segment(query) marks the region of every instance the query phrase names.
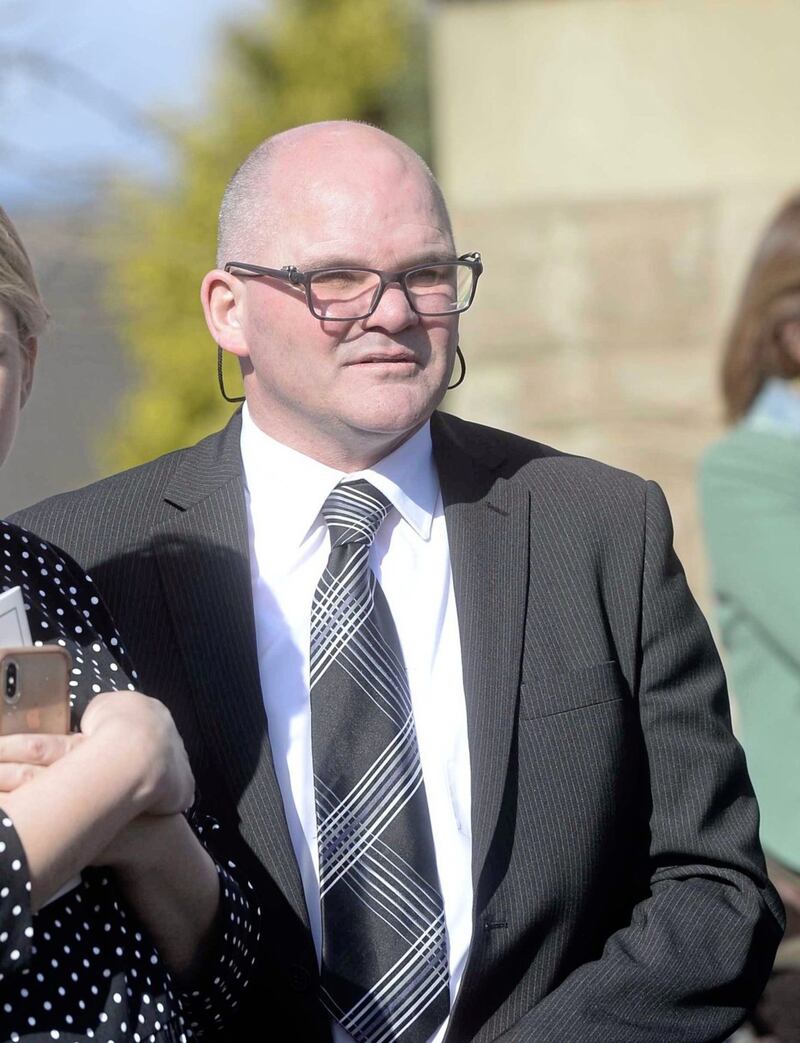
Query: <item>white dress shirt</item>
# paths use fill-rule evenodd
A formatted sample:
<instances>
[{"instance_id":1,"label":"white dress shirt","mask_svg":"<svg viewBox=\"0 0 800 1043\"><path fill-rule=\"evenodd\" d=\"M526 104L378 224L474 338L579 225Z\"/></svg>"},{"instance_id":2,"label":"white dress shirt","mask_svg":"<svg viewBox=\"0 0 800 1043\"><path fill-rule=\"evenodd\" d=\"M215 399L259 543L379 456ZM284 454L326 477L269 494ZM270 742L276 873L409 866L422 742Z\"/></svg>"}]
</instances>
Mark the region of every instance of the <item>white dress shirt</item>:
<instances>
[{"instance_id":1,"label":"white dress shirt","mask_svg":"<svg viewBox=\"0 0 800 1043\"><path fill-rule=\"evenodd\" d=\"M342 478L366 478L388 498L394 507L380 528L370 552L370 562L392 611L407 669L448 935L451 1009L463 972L472 935L471 820L470 766L459 635L446 528L438 479L433 459L429 424L371 469L346 476L268 437L255 424L244 406L241 439L249 529L251 575L261 684L273 759L304 890L314 944L320 958L321 938L317 841L313 783L309 684L310 612L314 591L328 558L331 542L320 510L329 493ZM352 1038L335 1024L334 1041L346 1043ZM441 1043L447 1022L431 1036L430 1043Z\"/></svg>"}]
</instances>

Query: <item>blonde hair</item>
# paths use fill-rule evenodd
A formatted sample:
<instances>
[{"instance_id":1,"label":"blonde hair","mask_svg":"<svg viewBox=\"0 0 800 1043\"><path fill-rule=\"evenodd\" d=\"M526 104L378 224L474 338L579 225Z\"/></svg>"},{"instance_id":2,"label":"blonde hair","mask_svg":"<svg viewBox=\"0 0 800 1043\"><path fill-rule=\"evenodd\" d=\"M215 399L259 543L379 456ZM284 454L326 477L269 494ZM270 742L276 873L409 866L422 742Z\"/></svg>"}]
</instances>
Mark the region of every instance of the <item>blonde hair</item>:
<instances>
[{"instance_id":1,"label":"blonde hair","mask_svg":"<svg viewBox=\"0 0 800 1043\"><path fill-rule=\"evenodd\" d=\"M30 337L38 336L46 326L49 316L42 299L29 257L15 228L5 211L0 206L0 303L7 305L15 315L20 335L20 341L24 343Z\"/></svg>"}]
</instances>

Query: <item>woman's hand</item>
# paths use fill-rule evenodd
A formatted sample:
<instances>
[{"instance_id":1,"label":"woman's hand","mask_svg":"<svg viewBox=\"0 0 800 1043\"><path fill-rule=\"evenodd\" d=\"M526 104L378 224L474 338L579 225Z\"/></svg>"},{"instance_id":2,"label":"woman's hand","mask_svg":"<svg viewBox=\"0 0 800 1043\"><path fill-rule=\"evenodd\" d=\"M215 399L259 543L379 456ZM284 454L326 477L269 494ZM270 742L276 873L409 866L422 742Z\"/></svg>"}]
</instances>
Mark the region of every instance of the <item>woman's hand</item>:
<instances>
[{"instance_id":1,"label":"woman's hand","mask_svg":"<svg viewBox=\"0 0 800 1043\"><path fill-rule=\"evenodd\" d=\"M194 781L185 748L168 709L159 701L133 691L104 692L94 697L86 708L81 723L81 731L87 744L102 748L110 757L136 772L137 783L134 796L138 813L146 812L152 815L169 815L185 810L194 801Z\"/></svg>"},{"instance_id":2,"label":"woman's hand","mask_svg":"<svg viewBox=\"0 0 800 1043\"><path fill-rule=\"evenodd\" d=\"M0 737L0 793L11 792L41 776L51 765L67 756L83 744L87 744L97 761L105 764L105 770L131 774L136 813L171 814L185 810L194 800L194 781L184 746L168 710L163 704L138 692L115 691L98 694L88 705L81 723L81 732L69 735L19 734Z\"/></svg>"},{"instance_id":3,"label":"woman's hand","mask_svg":"<svg viewBox=\"0 0 800 1043\"><path fill-rule=\"evenodd\" d=\"M185 749L166 706L137 692L119 691L98 694L86 708L78 735L19 735L0 737L0 784L7 786L0 805L14 824L27 857L33 908L37 909L80 870L106 852L120 871L131 856L130 843L142 829L125 830L139 816L173 816L193 803L194 783ZM137 852L127 869L135 881L153 876L142 856L149 852ZM148 835L162 837L152 821Z\"/></svg>"},{"instance_id":4,"label":"woman's hand","mask_svg":"<svg viewBox=\"0 0 800 1043\"><path fill-rule=\"evenodd\" d=\"M51 765L77 747L85 739L82 734L58 735L37 733L35 734L13 734L0 737L0 793L8 793L33 780Z\"/></svg>"}]
</instances>

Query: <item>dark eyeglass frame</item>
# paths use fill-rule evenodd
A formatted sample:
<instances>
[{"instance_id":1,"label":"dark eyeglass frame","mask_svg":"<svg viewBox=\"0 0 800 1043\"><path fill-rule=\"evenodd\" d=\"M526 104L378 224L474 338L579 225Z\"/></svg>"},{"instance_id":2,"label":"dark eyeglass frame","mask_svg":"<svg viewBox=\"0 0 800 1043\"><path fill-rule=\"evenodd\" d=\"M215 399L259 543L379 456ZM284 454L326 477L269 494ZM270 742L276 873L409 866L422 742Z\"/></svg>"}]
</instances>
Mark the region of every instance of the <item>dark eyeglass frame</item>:
<instances>
[{"instance_id":1,"label":"dark eyeglass frame","mask_svg":"<svg viewBox=\"0 0 800 1043\"><path fill-rule=\"evenodd\" d=\"M286 280L294 286L303 288L307 305L313 316L321 321L342 322L351 322L366 318L375 312L386 288L392 283L399 283L409 304L415 313L424 317L432 317L458 314L467 310L473 302L479 277L484 272L480 253L473 252L459 256L455 261L421 264L396 272L389 272L362 266L337 266L304 272L291 265L277 269L231 260L224 265L224 271L231 274L246 276L264 276ZM318 314L313 307L310 287L312 278L317 275L337 273L342 271L354 271L375 274L380 280L369 310L359 315L344 317L335 317ZM472 269L473 277L469 300L462 307L442 312L421 312L417 309L407 285L407 278L417 272L436 267L445 264L462 264Z\"/></svg>"}]
</instances>

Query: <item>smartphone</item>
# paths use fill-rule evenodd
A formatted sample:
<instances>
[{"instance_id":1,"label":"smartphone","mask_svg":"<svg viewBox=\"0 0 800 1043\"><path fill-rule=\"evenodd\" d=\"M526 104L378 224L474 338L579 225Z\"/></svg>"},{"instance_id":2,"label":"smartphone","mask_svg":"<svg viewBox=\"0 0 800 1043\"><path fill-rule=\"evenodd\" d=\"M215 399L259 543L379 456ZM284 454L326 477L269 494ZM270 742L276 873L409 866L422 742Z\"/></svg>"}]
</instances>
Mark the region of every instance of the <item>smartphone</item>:
<instances>
[{"instance_id":1,"label":"smartphone","mask_svg":"<svg viewBox=\"0 0 800 1043\"><path fill-rule=\"evenodd\" d=\"M67 734L70 726L69 681L72 662L69 654L62 646L0 648L0 734L36 733Z\"/></svg>"}]
</instances>

